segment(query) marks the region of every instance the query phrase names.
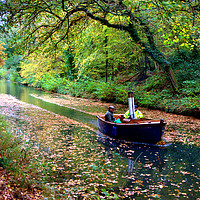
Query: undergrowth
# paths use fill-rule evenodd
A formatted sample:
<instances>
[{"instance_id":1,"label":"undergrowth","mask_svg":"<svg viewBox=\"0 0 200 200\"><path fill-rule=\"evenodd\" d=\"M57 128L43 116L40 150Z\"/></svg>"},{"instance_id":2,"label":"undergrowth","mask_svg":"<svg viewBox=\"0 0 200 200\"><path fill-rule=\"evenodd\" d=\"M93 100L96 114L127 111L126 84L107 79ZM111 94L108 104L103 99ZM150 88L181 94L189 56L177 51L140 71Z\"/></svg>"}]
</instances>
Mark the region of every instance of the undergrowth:
<instances>
[{"instance_id":1,"label":"undergrowth","mask_svg":"<svg viewBox=\"0 0 200 200\"><path fill-rule=\"evenodd\" d=\"M17 132L12 129L12 126L9 121L7 121L5 117L1 116L0 117L0 167L2 167L10 176L10 189L12 189L16 195L21 192L19 190L23 191L27 191L28 190L32 191L33 188L41 189L45 189L45 186L42 184L40 182L37 178L38 171L40 168L39 163L31 163L30 161L31 155L28 148L24 149L24 142L22 136L20 136Z\"/></svg>"},{"instance_id":2,"label":"undergrowth","mask_svg":"<svg viewBox=\"0 0 200 200\"><path fill-rule=\"evenodd\" d=\"M6 121L3 117L0 117L0 156L1 154L0 164L2 167L10 170L15 171L19 170L17 167L16 163L22 160L21 159L22 153L21 155L22 147L22 138L14 135L12 130L7 127L9 127L7 122Z\"/></svg>"},{"instance_id":3,"label":"undergrowth","mask_svg":"<svg viewBox=\"0 0 200 200\"><path fill-rule=\"evenodd\" d=\"M67 94L76 97L99 99L105 101L113 103L127 104L128 92L131 91L134 93L135 102L140 106L156 109L162 110L166 112L194 116L198 118L200 117L200 79L198 78L191 80L185 80L179 83L179 94L174 94L170 86L169 81L165 76L165 75L159 72L157 72L145 80L139 83L120 83L120 81L116 79L112 81L107 82L100 80L88 79L83 79L75 80L71 81L57 75L53 74L46 74L36 85L32 81L26 84L28 84L49 91L62 94Z\"/></svg>"}]
</instances>

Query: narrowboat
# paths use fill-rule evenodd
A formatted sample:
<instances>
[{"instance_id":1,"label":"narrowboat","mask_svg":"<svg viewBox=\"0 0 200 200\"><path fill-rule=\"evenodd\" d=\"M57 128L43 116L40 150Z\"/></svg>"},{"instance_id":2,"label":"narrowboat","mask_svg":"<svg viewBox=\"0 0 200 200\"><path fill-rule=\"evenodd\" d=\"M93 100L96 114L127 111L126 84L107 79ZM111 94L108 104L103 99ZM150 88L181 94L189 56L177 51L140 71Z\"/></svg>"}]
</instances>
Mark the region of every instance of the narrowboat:
<instances>
[{"instance_id":1,"label":"narrowboat","mask_svg":"<svg viewBox=\"0 0 200 200\"><path fill-rule=\"evenodd\" d=\"M116 114L114 115L115 119L121 118L121 123L116 123L108 121L105 120L105 116L103 115L98 115L97 118L97 122L99 131L104 134L110 137L121 140L133 142L152 144L162 144L162 142L163 138L162 138L164 131L166 123L163 119L158 120L152 119L148 119L144 118L140 119L127 119L123 118L121 114Z\"/></svg>"}]
</instances>

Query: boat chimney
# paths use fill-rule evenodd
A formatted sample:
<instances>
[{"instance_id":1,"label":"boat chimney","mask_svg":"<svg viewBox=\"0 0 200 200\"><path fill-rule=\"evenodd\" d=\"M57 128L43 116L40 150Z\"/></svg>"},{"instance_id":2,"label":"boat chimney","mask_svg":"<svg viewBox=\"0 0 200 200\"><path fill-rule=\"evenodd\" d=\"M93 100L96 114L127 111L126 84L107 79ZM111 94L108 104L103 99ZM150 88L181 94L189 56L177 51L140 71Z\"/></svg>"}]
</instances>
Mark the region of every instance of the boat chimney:
<instances>
[{"instance_id":1,"label":"boat chimney","mask_svg":"<svg viewBox=\"0 0 200 200\"><path fill-rule=\"evenodd\" d=\"M128 92L128 100L129 110L129 114L131 119L135 118L135 114L134 101L133 92Z\"/></svg>"}]
</instances>

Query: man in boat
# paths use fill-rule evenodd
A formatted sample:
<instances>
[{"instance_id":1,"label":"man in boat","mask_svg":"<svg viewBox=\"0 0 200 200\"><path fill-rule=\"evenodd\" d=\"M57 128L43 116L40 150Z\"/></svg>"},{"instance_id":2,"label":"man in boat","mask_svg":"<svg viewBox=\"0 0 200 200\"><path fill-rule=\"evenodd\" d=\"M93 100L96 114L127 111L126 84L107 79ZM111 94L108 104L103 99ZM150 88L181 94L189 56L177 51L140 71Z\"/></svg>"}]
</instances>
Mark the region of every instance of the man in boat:
<instances>
[{"instance_id":1,"label":"man in boat","mask_svg":"<svg viewBox=\"0 0 200 200\"><path fill-rule=\"evenodd\" d=\"M107 121L114 122L115 120L114 113L113 115L114 111L114 108L115 110L114 106L109 106L108 110L105 115L105 120Z\"/></svg>"},{"instance_id":2,"label":"man in boat","mask_svg":"<svg viewBox=\"0 0 200 200\"><path fill-rule=\"evenodd\" d=\"M138 120L139 119L143 118L143 116L142 112L138 110L138 106L136 105L134 105L135 111L135 116ZM125 118L129 118L130 117L129 113L129 109L124 115Z\"/></svg>"}]
</instances>

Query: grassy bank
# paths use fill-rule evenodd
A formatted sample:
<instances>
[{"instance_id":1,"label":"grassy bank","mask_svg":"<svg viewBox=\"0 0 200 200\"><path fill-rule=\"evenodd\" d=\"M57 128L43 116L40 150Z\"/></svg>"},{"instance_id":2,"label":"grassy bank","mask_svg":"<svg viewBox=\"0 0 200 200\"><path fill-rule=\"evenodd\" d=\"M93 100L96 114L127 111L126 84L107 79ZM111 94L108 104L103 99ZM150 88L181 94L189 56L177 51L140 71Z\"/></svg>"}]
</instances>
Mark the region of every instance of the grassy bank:
<instances>
[{"instance_id":1,"label":"grassy bank","mask_svg":"<svg viewBox=\"0 0 200 200\"><path fill-rule=\"evenodd\" d=\"M53 92L63 94L67 94L76 97L91 98L109 102L114 103L127 104L127 95L129 91L133 91L134 95L135 101L139 106L155 109L162 110L166 112L185 115L192 116L200 118L200 79L191 80L183 81L179 83L179 94L173 94L172 90L168 83L170 82L164 75L159 72L155 73L148 78L140 82L135 82L121 83L120 78L106 83L101 80L85 79L81 79L74 81L70 81L66 79L53 74L46 75L40 80L29 79L24 80L15 74L8 75L4 70L0 75L2 77L10 77L10 80L17 82L20 82L27 85Z\"/></svg>"},{"instance_id":2,"label":"grassy bank","mask_svg":"<svg viewBox=\"0 0 200 200\"><path fill-rule=\"evenodd\" d=\"M8 120L4 117L0 116L0 157L1 179L3 184L4 185L0 184L1 192L1 198L22 199L27 198L42 199L41 193L41 189L44 189L44 186L40 184L37 180L37 175L38 165L30 162L31 155L28 148L24 148L25 143L20 132L12 128L12 126Z\"/></svg>"}]
</instances>

